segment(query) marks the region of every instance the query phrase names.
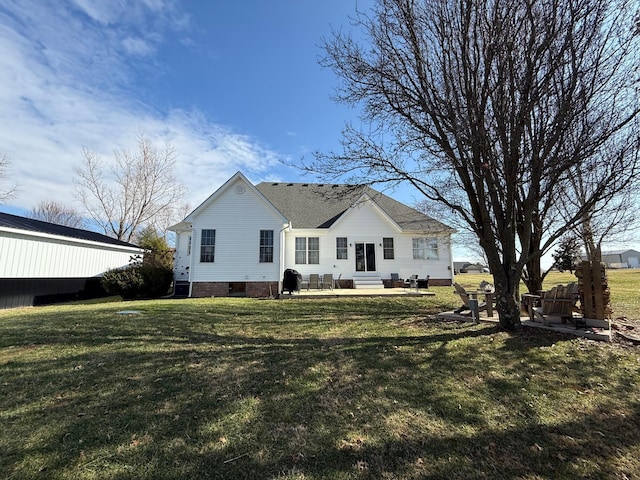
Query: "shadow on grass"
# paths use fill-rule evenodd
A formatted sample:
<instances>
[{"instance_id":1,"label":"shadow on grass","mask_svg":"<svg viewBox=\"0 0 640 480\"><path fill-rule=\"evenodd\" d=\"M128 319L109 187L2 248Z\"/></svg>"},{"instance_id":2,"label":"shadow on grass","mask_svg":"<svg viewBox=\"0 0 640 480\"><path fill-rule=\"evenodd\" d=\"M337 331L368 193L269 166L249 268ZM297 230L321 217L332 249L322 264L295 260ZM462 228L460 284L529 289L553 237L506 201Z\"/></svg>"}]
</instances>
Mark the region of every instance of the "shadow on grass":
<instances>
[{"instance_id":1,"label":"shadow on grass","mask_svg":"<svg viewBox=\"0 0 640 480\"><path fill-rule=\"evenodd\" d=\"M26 328L3 328L0 370L3 393L1 404L0 476L4 478L422 478L511 478L536 475L546 478L637 476L640 439L639 399L637 394L638 366L615 370L615 358L573 348L575 344L503 334L490 325L436 325L424 320L424 328L389 326L378 332L373 324L326 319L316 313L268 321L257 327L249 314L216 313L210 317L182 318L178 316L122 318L98 313L85 322L73 317L69 324L35 320ZM345 335L357 325L358 336Z\"/></svg>"}]
</instances>

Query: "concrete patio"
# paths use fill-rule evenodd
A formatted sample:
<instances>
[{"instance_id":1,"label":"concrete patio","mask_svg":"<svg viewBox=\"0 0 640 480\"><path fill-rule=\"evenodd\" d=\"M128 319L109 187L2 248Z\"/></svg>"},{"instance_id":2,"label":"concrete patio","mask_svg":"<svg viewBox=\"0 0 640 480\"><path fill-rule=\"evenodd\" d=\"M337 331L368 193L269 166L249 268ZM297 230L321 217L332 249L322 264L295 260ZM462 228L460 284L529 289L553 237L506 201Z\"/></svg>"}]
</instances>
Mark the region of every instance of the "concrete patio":
<instances>
[{"instance_id":1,"label":"concrete patio","mask_svg":"<svg viewBox=\"0 0 640 480\"><path fill-rule=\"evenodd\" d=\"M294 291L291 295L286 292L279 295L278 298L282 299L291 298L313 298L324 297L328 298L343 297L361 297L406 296L435 296L435 293L426 289L392 288L377 288L373 289L367 288L334 288L333 290L329 289L303 289L299 291Z\"/></svg>"}]
</instances>

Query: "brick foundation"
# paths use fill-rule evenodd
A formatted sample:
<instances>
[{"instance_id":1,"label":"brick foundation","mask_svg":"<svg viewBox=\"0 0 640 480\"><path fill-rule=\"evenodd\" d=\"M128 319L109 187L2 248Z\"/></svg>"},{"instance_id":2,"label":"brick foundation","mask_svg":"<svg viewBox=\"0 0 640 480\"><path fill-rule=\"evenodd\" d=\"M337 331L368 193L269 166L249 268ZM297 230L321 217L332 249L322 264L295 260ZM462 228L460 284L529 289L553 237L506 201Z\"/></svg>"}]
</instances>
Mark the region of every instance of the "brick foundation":
<instances>
[{"instance_id":1,"label":"brick foundation","mask_svg":"<svg viewBox=\"0 0 640 480\"><path fill-rule=\"evenodd\" d=\"M247 282L246 287L246 296L253 298L261 298L275 296L279 295L279 286L278 282Z\"/></svg>"},{"instance_id":2,"label":"brick foundation","mask_svg":"<svg viewBox=\"0 0 640 480\"><path fill-rule=\"evenodd\" d=\"M229 284L226 282L194 282L192 285L192 289L191 296L195 298L216 296L223 297L229 296Z\"/></svg>"},{"instance_id":3,"label":"brick foundation","mask_svg":"<svg viewBox=\"0 0 640 480\"><path fill-rule=\"evenodd\" d=\"M194 282L192 286L192 292L191 296L195 298L208 297L217 297L244 296L254 298L260 298L274 296L278 295L278 282L248 282L244 283L244 291L238 290L238 286L244 282L234 282L233 286L228 282Z\"/></svg>"}]
</instances>

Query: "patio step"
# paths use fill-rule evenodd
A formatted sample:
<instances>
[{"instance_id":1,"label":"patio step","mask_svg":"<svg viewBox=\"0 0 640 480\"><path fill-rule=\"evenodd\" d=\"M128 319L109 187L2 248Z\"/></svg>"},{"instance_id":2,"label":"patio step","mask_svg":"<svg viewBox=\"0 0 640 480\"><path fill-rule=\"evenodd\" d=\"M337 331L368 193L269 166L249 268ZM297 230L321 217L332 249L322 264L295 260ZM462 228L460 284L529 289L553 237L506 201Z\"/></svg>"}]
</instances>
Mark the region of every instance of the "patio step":
<instances>
[{"instance_id":1,"label":"patio step","mask_svg":"<svg viewBox=\"0 0 640 480\"><path fill-rule=\"evenodd\" d=\"M355 289L384 289L384 284L383 284L381 276L377 274L355 274L353 278L353 284Z\"/></svg>"}]
</instances>

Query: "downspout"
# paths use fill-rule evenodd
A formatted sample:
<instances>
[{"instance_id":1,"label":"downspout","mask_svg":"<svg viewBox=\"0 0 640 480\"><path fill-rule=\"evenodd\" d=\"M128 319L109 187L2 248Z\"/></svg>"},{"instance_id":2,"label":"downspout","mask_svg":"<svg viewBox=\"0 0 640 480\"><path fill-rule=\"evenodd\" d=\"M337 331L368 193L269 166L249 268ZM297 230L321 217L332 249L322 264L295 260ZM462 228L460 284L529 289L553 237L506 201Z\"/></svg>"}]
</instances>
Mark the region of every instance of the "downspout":
<instances>
[{"instance_id":1,"label":"downspout","mask_svg":"<svg viewBox=\"0 0 640 480\"><path fill-rule=\"evenodd\" d=\"M190 257L189 262L189 270L188 274L189 280L189 291L188 298L192 298L193 282L191 278L193 270L195 254L195 247L196 241L195 237L196 237L195 233L193 229L193 225L191 222L190 226L191 236L191 249L189 257Z\"/></svg>"},{"instance_id":2,"label":"downspout","mask_svg":"<svg viewBox=\"0 0 640 480\"><path fill-rule=\"evenodd\" d=\"M292 229L290 220L288 223L284 225L281 229L279 233L280 239L280 253L279 272L280 270L278 281L278 293L282 292L282 280L284 275L285 263L285 231Z\"/></svg>"}]
</instances>

